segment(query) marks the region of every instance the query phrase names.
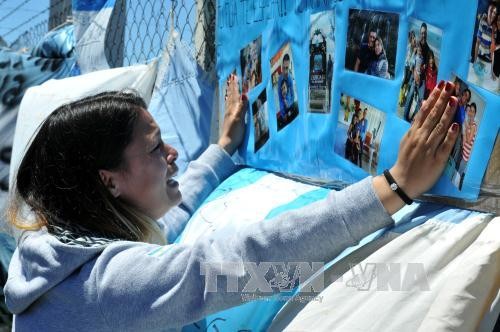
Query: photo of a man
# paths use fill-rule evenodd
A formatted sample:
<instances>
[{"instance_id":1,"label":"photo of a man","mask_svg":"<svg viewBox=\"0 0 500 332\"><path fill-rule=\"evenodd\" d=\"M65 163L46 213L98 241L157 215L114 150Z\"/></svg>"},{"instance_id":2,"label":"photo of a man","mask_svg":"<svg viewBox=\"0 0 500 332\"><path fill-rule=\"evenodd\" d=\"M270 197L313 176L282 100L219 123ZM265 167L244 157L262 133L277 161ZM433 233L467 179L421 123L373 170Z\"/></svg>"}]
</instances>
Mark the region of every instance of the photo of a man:
<instances>
[{"instance_id":1,"label":"photo of a man","mask_svg":"<svg viewBox=\"0 0 500 332\"><path fill-rule=\"evenodd\" d=\"M276 115L277 119L277 129L278 131L285 127L295 119L299 113L297 100L295 83L293 75L293 63L291 53L291 48L289 43L287 43L275 54L271 60L272 84L275 97L275 103L277 111Z\"/></svg>"}]
</instances>

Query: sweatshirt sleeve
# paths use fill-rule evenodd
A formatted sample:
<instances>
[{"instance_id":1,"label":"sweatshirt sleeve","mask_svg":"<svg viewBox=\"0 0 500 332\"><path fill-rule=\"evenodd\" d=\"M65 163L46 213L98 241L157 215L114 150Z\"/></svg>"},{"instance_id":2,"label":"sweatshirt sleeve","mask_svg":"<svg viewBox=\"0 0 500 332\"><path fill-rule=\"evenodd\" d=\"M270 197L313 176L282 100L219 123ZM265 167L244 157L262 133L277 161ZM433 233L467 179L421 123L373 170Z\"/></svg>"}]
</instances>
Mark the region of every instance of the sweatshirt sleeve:
<instances>
[{"instance_id":1,"label":"sweatshirt sleeve","mask_svg":"<svg viewBox=\"0 0 500 332\"><path fill-rule=\"evenodd\" d=\"M262 262L281 262L285 264L296 262L328 262L346 248L357 244L362 238L378 229L392 224L393 220L384 209L374 191L371 176L341 191L332 191L325 199L301 208L284 213L272 219L225 232L219 231L201 238L194 244L174 244L161 247L155 245L126 242L111 245L98 257L94 270L99 303L105 319L118 329L140 330L183 326L211 314L243 303L242 291L250 284L255 284L256 269L267 266ZM259 287L259 295L270 295L278 290ZM268 273L264 276L267 281L274 277L273 273ZM194 196L202 197L201 193Z\"/></svg>"},{"instance_id":2,"label":"sweatshirt sleeve","mask_svg":"<svg viewBox=\"0 0 500 332\"><path fill-rule=\"evenodd\" d=\"M179 179L179 189L182 194L182 201L180 205L172 209L160 219L158 221L165 232L168 243L173 243L183 230L190 217L213 190L230 175L236 171L237 167L228 153L217 144L211 144L202 154L199 158L189 163L187 170Z\"/></svg>"}]
</instances>

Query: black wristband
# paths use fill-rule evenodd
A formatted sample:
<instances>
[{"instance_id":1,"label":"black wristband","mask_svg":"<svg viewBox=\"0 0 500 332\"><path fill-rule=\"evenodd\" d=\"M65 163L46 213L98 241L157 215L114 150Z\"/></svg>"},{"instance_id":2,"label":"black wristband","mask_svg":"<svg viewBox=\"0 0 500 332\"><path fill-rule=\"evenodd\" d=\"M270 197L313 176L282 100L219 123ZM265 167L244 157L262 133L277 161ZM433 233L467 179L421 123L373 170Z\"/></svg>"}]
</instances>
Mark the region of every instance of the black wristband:
<instances>
[{"instance_id":1,"label":"black wristband","mask_svg":"<svg viewBox=\"0 0 500 332\"><path fill-rule=\"evenodd\" d=\"M389 171L388 169L384 170L383 174L390 186L391 190L398 194L398 196L406 203L404 204L411 205L413 202L413 200L407 196L407 194L401 189L392 176Z\"/></svg>"}]
</instances>

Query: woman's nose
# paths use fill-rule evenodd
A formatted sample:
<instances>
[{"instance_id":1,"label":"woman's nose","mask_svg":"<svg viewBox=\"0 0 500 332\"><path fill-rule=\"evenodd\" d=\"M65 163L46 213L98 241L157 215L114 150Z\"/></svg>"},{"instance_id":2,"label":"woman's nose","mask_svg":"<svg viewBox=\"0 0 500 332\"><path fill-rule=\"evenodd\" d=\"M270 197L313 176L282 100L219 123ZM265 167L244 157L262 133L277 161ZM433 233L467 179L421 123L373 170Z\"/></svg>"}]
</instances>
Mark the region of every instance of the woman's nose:
<instances>
[{"instance_id":1,"label":"woman's nose","mask_svg":"<svg viewBox=\"0 0 500 332\"><path fill-rule=\"evenodd\" d=\"M167 163L171 164L171 163L175 162L178 157L178 153L176 149L171 146L167 144L165 144L165 149L167 157L166 156Z\"/></svg>"}]
</instances>

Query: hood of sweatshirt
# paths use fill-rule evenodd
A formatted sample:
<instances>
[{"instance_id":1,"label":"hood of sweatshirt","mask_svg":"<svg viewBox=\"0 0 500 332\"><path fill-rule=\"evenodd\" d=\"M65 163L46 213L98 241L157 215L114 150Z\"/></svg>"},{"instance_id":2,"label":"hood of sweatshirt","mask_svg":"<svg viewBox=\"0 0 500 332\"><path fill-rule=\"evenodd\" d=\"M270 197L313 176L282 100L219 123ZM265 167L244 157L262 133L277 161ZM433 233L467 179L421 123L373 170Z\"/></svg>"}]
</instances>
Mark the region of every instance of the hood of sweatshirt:
<instances>
[{"instance_id":1,"label":"hood of sweatshirt","mask_svg":"<svg viewBox=\"0 0 500 332\"><path fill-rule=\"evenodd\" d=\"M110 242L115 240L93 236L77 232L59 229L49 232L45 228L35 232L25 232L19 241L9 266L8 279L4 287L5 301L8 308L13 314L21 313L40 297L69 276L86 263L96 258Z\"/></svg>"}]
</instances>

